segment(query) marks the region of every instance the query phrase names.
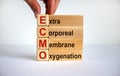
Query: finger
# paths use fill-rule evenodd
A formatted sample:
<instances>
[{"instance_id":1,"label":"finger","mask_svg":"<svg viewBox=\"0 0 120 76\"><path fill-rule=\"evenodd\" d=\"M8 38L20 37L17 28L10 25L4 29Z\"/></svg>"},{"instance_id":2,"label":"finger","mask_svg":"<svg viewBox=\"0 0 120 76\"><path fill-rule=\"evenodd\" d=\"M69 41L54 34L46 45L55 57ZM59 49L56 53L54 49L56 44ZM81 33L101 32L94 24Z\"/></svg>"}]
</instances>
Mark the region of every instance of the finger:
<instances>
[{"instance_id":1,"label":"finger","mask_svg":"<svg viewBox=\"0 0 120 76\"><path fill-rule=\"evenodd\" d=\"M34 14L37 19L37 14L40 14L41 12L41 8L38 2L36 1L38 0L26 0L26 1L34 13Z\"/></svg>"},{"instance_id":2,"label":"finger","mask_svg":"<svg viewBox=\"0 0 120 76\"><path fill-rule=\"evenodd\" d=\"M46 5L47 1L47 0L43 0L43 1Z\"/></svg>"},{"instance_id":3,"label":"finger","mask_svg":"<svg viewBox=\"0 0 120 76\"><path fill-rule=\"evenodd\" d=\"M47 5L46 10L46 14L54 14L55 10L55 0L47 0Z\"/></svg>"},{"instance_id":4,"label":"finger","mask_svg":"<svg viewBox=\"0 0 120 76\"><path fill-rule=\"evenodd\" d=\"M59 4L60 0L55 0L55 8L54 12L55 12Z\"/></svg>"},{"instance_id":5,"label":"finger","mask_svg":"<svg viewBox=\"0 0 120 76\"><path fill-rule=\"evenodd\" d=\"M39 5L36 9L36 11L34 11L35 16L37 19L37 15L41 13L41 9Z\"/></svg>"},{"instance_id":6,"label":"finger","mask_svg":"<svg viewBox=\"0 0 120 76\"><path fill-rule=\"evenodd\" d=\"M47 10L47 0L43 0L44 5L45 3L45 7Z\"/></svg>"},{"instance_id":7,"label":"finger","mask_svg":"<svg viewBox=\"0 0 120 76\"><path fill-rule=\"evenodd\" d=\"M32 7L32 9L36 18L37 18L37 14L40 14L41 12L41 8L38 2L36 1Z\"/></svg>"},{"instance_id":8,"label":"finger","mask_svg":"<svg viewBox=\"0 0 120 76\"><path fill-rule=\"evenodd\" d=\"M35 10L34 15L36 19L38 16L38 14Z\"/></svg>"}]
</instances>

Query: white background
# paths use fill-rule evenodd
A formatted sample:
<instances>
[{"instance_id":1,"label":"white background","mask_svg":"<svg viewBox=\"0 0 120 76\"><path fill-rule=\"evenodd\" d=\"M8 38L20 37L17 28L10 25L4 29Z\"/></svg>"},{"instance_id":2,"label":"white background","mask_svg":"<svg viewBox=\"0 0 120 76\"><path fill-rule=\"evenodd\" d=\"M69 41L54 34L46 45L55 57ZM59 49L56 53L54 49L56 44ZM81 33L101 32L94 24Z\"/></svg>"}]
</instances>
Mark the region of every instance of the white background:
<instances>
[{"instance_id":1,"label":"white background","mask_svg":"<svg viewBox=\"0 0 120 76\"><path fill-rule=\"evenodd\" d=\"M76 0L78 1L70 0L61 0L60 4L55 14L74 14L83 15L84 17L84 44L87 45L107 45L120 44L120 0ZM35 45L36 43L36 26L37 28L36 20L33 13L27 4L22 0L0 0L0 44L3 45ZM43 1L39 1L42 7L42 13L43 15L45 10L44 8L44 4L41 2Z\"/></svg>"},{"instance_id":2,"label":"white background","mask_svg":"<svg viewBox=\"0 0 120 76\"><path fill-rule=\"evenodd\" d=\"M33 13L27 4L22 0L0 0L0 76L120 76L120 23L120 0L61 0L60 4L55 14L74 14L83 15L84 17L84 40L83 57L83 61L36 61L36 31L37 25L36 20L34 17ZM44 14L45 8L44 10L44 5L42 2L38 2L41 4L42 8L42 14Z\"/></svg>"}]
</instances>

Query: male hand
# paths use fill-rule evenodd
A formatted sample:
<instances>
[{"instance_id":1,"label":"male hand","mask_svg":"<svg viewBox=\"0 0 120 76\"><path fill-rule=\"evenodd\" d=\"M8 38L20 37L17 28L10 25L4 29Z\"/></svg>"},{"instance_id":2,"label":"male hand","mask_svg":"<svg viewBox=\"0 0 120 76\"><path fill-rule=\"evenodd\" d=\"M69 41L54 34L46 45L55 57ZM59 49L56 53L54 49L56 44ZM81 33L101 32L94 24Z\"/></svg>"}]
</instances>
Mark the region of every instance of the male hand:
<instances>
[{"instance_id":1,"label":"male hand","mask_svg":"<svg viewBox=\"0 0 120 76\"><path fill-rule=\"evenodd\" d=\"M44 4L45 2L46 14L52 15L50 14L54 14L57 8L60 1L61 0L43 0ZM37 19L37 14L40 14L41 12L41 8L37 0L25 0L30 7L34 13L34 14Z\"/></svg>"}]
</instances>

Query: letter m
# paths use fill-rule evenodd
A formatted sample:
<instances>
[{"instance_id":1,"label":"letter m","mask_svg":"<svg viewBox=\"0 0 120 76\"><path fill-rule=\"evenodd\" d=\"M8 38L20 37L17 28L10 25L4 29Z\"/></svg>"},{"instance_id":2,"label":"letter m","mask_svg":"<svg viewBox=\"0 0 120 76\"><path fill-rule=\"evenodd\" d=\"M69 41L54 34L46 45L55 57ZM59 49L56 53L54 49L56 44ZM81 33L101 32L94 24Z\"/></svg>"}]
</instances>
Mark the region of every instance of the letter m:
<instances>
[{"instance_id":1,"label":"letter m","mask_svg":"<svg viewBox=\"0 0 120 76\"><path fill-rule=\"evenodd\" d=\"M48 48L47 43L48 45L48 39L44 38L39 38L38 41L38 48L41 49L47 49Z\"/></svg>"}]
</instances>

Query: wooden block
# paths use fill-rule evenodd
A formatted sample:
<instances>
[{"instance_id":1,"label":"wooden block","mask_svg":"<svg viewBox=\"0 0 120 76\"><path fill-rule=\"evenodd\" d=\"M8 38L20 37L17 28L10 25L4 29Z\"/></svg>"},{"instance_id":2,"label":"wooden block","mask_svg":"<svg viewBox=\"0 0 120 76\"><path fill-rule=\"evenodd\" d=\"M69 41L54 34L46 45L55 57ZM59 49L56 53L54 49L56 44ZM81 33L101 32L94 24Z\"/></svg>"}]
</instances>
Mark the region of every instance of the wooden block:
<instances>
[{"instance_id":1,"label":"wooden block","mask_svg":"<svg viewBox=\"0 0 120 76\"><path fill-rule=\"evenodd\" d=\"M70 26L83 26L83 16L79 15L50 15L49 18L49 26L53 25L54 27L54 25L57 26L67 26L65 25Z\"/></svg>"},{"instance_id":2,"label":"wooden block","mask_svg":"<svg viewBox=\"0 0 120 76\"><path fill-rule=\"evenodd\" d=\"M49 60L55 61L58 60L82 60L82 50L50 50L48 51L49 53Z\"/></svg>"},{"instance_id":3,"label":"wooden block","mask_svg":"<svg viewBox=\"0 0 120 76\"><path fill-rule=\"evenodd\" d=\"M56 60L81 60L82 58L83 42L83 16L77 15L38 15L38 19L37 24L38 24L37 29L37 60L53 60L51 61Z\"/></svg>"},{"instance_id":4,"label":"wooden block","mask_svg":"<svg viewBox=\"0 0 120 76\"><path fill-rule=\"evenodd\" d=\"M71 26L75 26L73 25L78 26L83 26L83 16L79 15L38 15L38 19L37 17L38 22L37 20L38 25L53 25L58 26L56 25L63 26L67 26L65 25Z\"/></svg>"},{"instance_id":5,"label":"wooden block","mask_svg":"<svg viewBox=\"0 0 120 76\"><path fill-rule=\"evenodd\" d=\"M81 26L49 26L49 31L48 32L49 38L58 38L56 37L63 38L74 38L83 39L83 27Z\"/></svg>"},{"instance_id":6,"label":"wooden block","mask_svg":"<svg viewBox=\"0 0 120 76\"><path fill-rule=\"evenodd\" d=\"M43 38L48 37L48 26L44 26L40 25L42 26L38 26L37 31L37 37L45 37Z\"/></svg>"},{"instance_id":7,"label":"wooden block","mask_svg":"<svg viewBox=\"0 0 120 76\"><path fill-rule=\"evenodd\" d=\"M83 40L76 38L49 38L49 46L48 44L49 50L82 50L83 44Z\"/></svg>"},{"instance_id":8,"label":"wooden block","mask_svg":"<svg viewBox=\"0 0 120 76\"><path fill-rule=\"evenodd\" d=\"M49 55L48 54L48 50L38 50L37 53L37 60L43 60L41 61L46 60L44 61L48 60Z\"/></svg>"},{"instance_id":9,"label":"wooden block","mask_svg":"<svg viewBox=\"0 0 120 76\"><path fill-rule=\"evenodd\" d=\"M48 26L50 27L46 26L38 26L37 33L38 35L36 36L40 37L44 37L55 38L59 37L60 38L76 38L83 39L83 27L79 26Z\"/></svg>"},{"instance_id":10,"label":"wooden block","mask_svg":"<svg viewBox=\"0 0 120 76\"><path fill-rule=\"evenodd\" d=\"M37 24L40 25L48 25L49 23L49 15L38 15L37 20Z\"/></svg>"},{"instance_id":11,"label":"wooden block","mask_svg":"<svg viewBox=\"0 0 120 76\"><path fill-rule=\"evenodd\" d=\"M45 50L46 49L47 51L48 47L48 38L37 38L37 48L40 49L44 49Z\"/></svg>"}]
</instances>

